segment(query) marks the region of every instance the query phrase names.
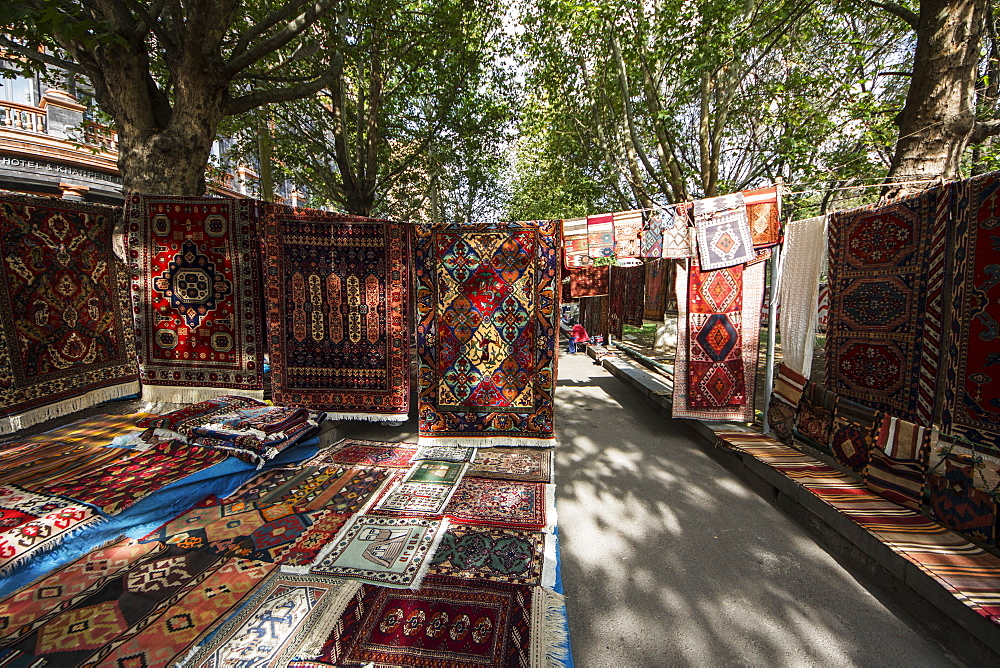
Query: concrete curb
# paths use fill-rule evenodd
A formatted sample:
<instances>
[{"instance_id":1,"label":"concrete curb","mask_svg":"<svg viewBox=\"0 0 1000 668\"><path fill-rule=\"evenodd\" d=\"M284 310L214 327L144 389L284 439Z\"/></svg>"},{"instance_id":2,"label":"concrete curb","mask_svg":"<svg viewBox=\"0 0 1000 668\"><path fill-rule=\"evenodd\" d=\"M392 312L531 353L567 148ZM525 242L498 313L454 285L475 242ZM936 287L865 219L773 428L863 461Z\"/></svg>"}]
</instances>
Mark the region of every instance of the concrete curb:
<instances>
[{"instance_id":1,"label":"concrete curb","mask_svg":"<svg viewBox=\"0 0 1000 668\"><path fill-rule=\"evenodd\" d=\"M976 664L996 664L1000 659L1000 628L965 605L934 579L887 546L859 525L775 469L747 454L728 448L721 444L712 425L697 420L677 419L698 437L704 450L728 470L736 475L761 496L809 530L823 547L869 588L889 596L883 602L902 611L922 626L943 645L966 661ZM611 355L600 360L604 368L670 415L672 387L629 361ZM745 424L714 423L719 431L750 431ZM598 346L588 346L586 353L595 360L608 351Z\"/></svg>"}]
</instances>

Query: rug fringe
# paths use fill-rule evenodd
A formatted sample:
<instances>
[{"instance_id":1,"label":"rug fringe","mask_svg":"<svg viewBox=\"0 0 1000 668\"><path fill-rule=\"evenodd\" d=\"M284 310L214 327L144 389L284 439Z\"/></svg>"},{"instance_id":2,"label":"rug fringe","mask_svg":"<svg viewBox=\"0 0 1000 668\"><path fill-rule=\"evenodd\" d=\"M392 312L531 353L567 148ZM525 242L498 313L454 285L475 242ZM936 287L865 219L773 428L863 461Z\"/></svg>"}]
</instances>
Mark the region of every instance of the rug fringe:
<instances>
[{"instance_id":1,"label":"rug fringe","mask_svg":"<svg viewBox=\"0 0 1000 668\"><path fill-rule=\"evenodd\" d=\"M153 403L190 404L217 398L221 396L230 395L240 396L263 401L264 395L264 390L250 390L231 388L187 387L166 386L151 384L142 384L142 400Z\"/></svg>"},{"instance_id":2,"label":"rug fringe","mask_svg":"<svg viewBox=\"0 0 1000 668\"><path fill-rule=\"evenodd\" d=\"M94 515L89 520L85 520L72 529L58 536L58 540L47 541L36 550L20 555L0 568L0 577L6 577L29 561L47 553L51 552L60 547L68 540L75 537L80 533L108 521L104 516Z\"/></svg>"},{"instance_id":3,"label":"rug fringe","mask_svg":"<svg viewBox=\"0 0 1000 668\"><path fill-rule=\"evenodd\" d=\"M404 413L400 414L362 413L354 412L345 412L341 413L335 412L326 412L327 419L334 420L366 421L373 422L395 422L401 424L409 419L409 415Z\"/></svg>"},{"instance_id":4,"label":"rug fringe","mask_svg":"<svg viewBox=\"0 0 1000 668\"><path fill-rule=\"evenodd\" d=\"M545 484L545 506L546 522L545 529L551 532L558 524L558 516L555 499L556 488L556 484Z\"/></svg>"},{"instance_id":5,"label":"rug fringe","mask_svg":"<svg viewBox=\"0 0 1000 668\"><path fill-rule=\"evenodd\" d=\"M140 388L138 380L112 386L96 389L81 395L25 411L21 413L0 418L0 435L10 434L42 422L67 415L94 406L98 404L138 393Z\"/></svg>"},{"instance_id":6,"label":"rug fringe","mask_svg":"<svg viewBox=\"0 0 1000 668\"><path fill-rule=\"evenodd\" d=\"M556 533L544 533L543 564L541 578L541 587L551 588L555 586L557 568Z\"/></svg>"},{"instance_id":7,"label":"rug fringe","mask_svg":"<svg viewBox=\"0 0 1000 668\"><path fill-rule=\"evenodd\" d=\"M304 636L295 655L295 659L310 659L319 657L330 633L331 628L343 614L347 606L362 586L362 582L347 580L345 579L329 604L330 605L314 618L310 617L311 628Z\"/></svg>"},{"instance_id":8,"label":"rug fringe","mask_svg":"<svg viewBox=\"0 0 1000 668\"><path fill-rule=\"evenodd\" d=\"M569 634L564 596L548 589L538 587L534 589L532 603L532 626L530 667L535 668L563 667L568 665L570 654Z\"/></svg>"},{"instance_id":9,"label":"rug fringe","mask_svg":"<svg viewBox=\"0 0 1000 668\"><path fill-rule=\"evenodd\" d=\"M419 591L423 581L430 569L432 559L450 526L450 520L447 518L443 518L437 534L431 544L425 557L423 562L409 587L412 591Z\"/></svg>"},{"instance_id":10,"label":"rug fringe","mask_svg":"<svg viewBox=\"0 0 1000 668\"><path fill-rule=\"evenodd\" d=\"M484 448L497 447L554 447L556 443L556 438L518 438L503 436L436 437L422 436L418 436L418 446L434 445L460 447L480 447Z\"/></svg>"}]
</instances>

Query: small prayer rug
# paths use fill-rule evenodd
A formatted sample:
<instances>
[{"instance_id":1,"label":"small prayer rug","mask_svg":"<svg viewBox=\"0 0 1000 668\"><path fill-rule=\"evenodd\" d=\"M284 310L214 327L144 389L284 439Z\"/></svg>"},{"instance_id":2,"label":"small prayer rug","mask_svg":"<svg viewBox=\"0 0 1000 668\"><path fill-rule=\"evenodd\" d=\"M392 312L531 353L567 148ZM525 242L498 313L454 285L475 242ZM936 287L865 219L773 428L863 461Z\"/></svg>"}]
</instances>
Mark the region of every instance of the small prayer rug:
<instances>
[{"instance_id":1,"label":"small prayer rug","mask_svg":"<svg viewBox=\"0 0 1000 668\"><path fill-rule=\"evenodd\" d=\"M488 449L479 449L472 464L465 474L468 476L548 483L552 482L553 454L552 450L540 450L492 448Z\"/></svg>"},{"instance_id":2,"label":"small prayer rug","mask_svg":"<svg viewBox=\"0 0 1000 668\"><path fill-rule=\"evenodd\" d=\"M588 222L587 217L563 220L563 237L566 269L572 269L590 266L591 262L589 255L588 230Z\"/></svg>"},{"instance_id":3,"label":"small prayer rug","mask_svg":"<svg viewBox=\"0 0 1000 668\"><path fill-rule=\"evenodd\" d=\"M937 187L878 208L872 206L833 214L829 220L829 279L831 299L829 327L826 345L826 384L836 394L915 423L931 424L934 418L936 385L941 356L942 312L950 197L947 188Z\"/></svg>"},{"instance_id":4,"label":"small prayer rug","mask_svg":"<svg viewBox=\"0 0 1000 668\"><path fill-rule=\"evenodd\" d=\"M407 315L409 247L405 224L270 204L266 210L264 229L266 258L269 343L272 393L275 403L325 410L330 418L378 421L404 421L409 410L410 380Z\"/></svg>"},{"instance_id":5,"label":"small prayer rug","mask_svg":"<svg viewBox=\"0 0 1000 668\"><path fill-rule=\"evenodd\" d=\"M450 485L457 484L461 479L468 464L461 462L435 461L417 461L403 479L403 483L432 483Z\"/></svg>"},{"instance_id":6,"label":"small prayer rug","mask_svg":"<svg viewBox=\"0 0 1000 668\"><path fill-rule=\"evenodd\" d=\"M139 392L131 319L125 298L126 271L112 251L112 234L117 217L115 209L105 206L3 193L0 197L0 254L5 259L0 268L0 434L12 433L36 423Z\"/></svg>"},{"instance_id":7,"label":"small prayer rug","mask_svg":"<svg viewBox=\"0 0 1000 668\"><path fill-rule=\"evenodd\" d=\"M320 576L274 573L259 585L244 606L214 631L208 639L202 642L195 654L184 661L184 665L202 668L220 668L224 666L284 666L306 646L313 645L318 652L333 625L361 587L360 583Z\"/></svg>"},{"instance_id":8,"label":"small prayer rug","mask_svg":"<svg viewBox=\"0 0 1000 668\"><path fill-rule=\"evenodd\" d=\"M429 566L429 562L449 525L447 520L428 518L405 517L357 516L339 536L337 542L328 546L310 570L310 574L356 579L383 587L419 589Z\"/></svg>"},{"instance_id":9,"label":"small prayer rug","mask_svg":"<svg viewBox=\"0 0 1000 668\"><path fill-rule=\"evenodd\" d=\"M423 460L428 460L452 462L467 462L472 461L478 449L471 447L447 446L421 446L412 458L414 461Z\"/></svg>"},{"instance_id":10,"label":"small prayer rug","mask_svg":"<svg viewBox=\"0 0 1000 668\"><path fill-rule=\"evenodd\" d=\"M610 327L612 335L620 339L623 335L623 328L625 324L641 327L643 323L643 317L645 290L645 269L643 265L628 267L614 266L610 268L609 295Z\"/></svg>"},{"instance_id":11,"label":"small prayer rug","mask_svg":"<svg viewBox=\"0 0 1000 668\"><path fill-rule=\"evenodd\" d=\"M418 450L414 443L392 443L351 439L347 439L342 444L320 454L307 464L317 466L325 464L332 464L356 466L373 466L389 468L408 468L411 464L411 460Z\"/></svg>"},{"instance_id":12,"label":"small prayer rug","mask_svg":"<svg viewBox=\"0 0 1000 668\"><path fill-rule=\"evenodd\" d=\"M143 399L154 402L192 403L224 394L237 394L263 399L263 324L261 274L256 202L245 199L148 196L133 194L126 200L125 217L134 317Z\"/></svg>"},{"instance_id":13,"label":"small prayer rug","mask_svg":"<svg viewBox=\"0 0 1000 668\"><path fill-rule=\"evenodd\" d=\"M744 191L742 193L746 209L746 213L753 244L756 246L773 245L778 243L780 239L780 227L777 194L777 186Z\"/></svg>"},{"instance_id":14,"label":"small prayer rug","mask_svg":"<svg viewBox=\"0 0 1000 668\"><path fill-rule=\"evenodd\" d=\"M643 227L643 212L638 210L623 212L617 212L613 214L614 239L615 239L614 251L616 258L636 258L640 256L640 239Z\"/></svg>"},{"instance_id":15,"label":"small prayer rug","mask_svg":"<svg viewBox=\"0 0 1000 668\"><path fill-rule=\"evenodd\" d=\"M386 493L384 497L378 501L373 510L377 512L384 512L396 514L442 515L455 491L456 486L433 483L419 483L401 482Z\"/></svg>"},{"instance_id":16,"label":"small prayer rug","mask_svg":"<svg viewBox=\"0 0 1000 668\"><path fill-rule=\"evenodd\" d=\"M417 323L419 444L475 446L554 446L554 396L558 329L559 221L530 221L494 225L484 224L456 226L416 224Z\"/></svg>"},{"instance_id":17,"label":"small prayer rug","mask_svg":"<svg viewBox=\"0 0 1000 668\"><path fill-rule=\"evenodd\" d=\"M610 320L609 299L606 295L601 297L581 298L579 312L580 322L591 337L604 337L606 343L610 328Z\"/></svg>"},{"instance_id":18,"label":"small prayer rug","mask_svg":"<svg viewBox=\"0 0 1000 668\"><path fill-rule=\"evenodd\" d=\"M92 509L80 503L50 495L32 493L11 485L1 485L0 490L0 574L7 573L43 553L51 550L65 542L73 534L90 527L102 520Z\"/></svg>"},{"instance_id":19,"label":"small prayer rug","mask_svg":"<svg viewBox=\"0 0 1000 668\"><path fill-rule=\"evenodd\" d=\"M663 212L658 208L652 211L644 211L642 231L640 242L640 256L643 258L658 259L662 256L663 236Z\"/></svg>"},{"instance_id":20,"label":"small prayer rug","mask_svg":"<svg viewBox=\"0 0 1000 668\"><path fill-rule=\"evenodd\" d=\"M923 500L931 438L931 430L888 415L883 415L877 428L864 481L870 489L889 500L919 511Z\"/></svg>"},{"instance_id":21,"label":"small prayer rug","mask_svg":"<svg viewBox=\"0 0 1000 668\"><path fill-rule=\"evenodd\" d=\"M791 444L794 439L794 428L795 416L803 390L808 380L783 363L779 365L775 381L767 418L768 425L778 439L787 444Z\"/></svg>"},{"instance_id":22,"label":"small prayer rug","mask_svg":"<svg viewBox=\"0 0 1000 668\"><path fill-rule=\"evenodd\" d=\"M958 455L948 455L938 472L928 474L929 505L935 517L944 525L971 538L990 544L996 544L997 514L997 503L989 493L976 488L975 481L976 462L973 457Z\"/></svg>"},{"instance_id":23,"label":"small prayer rug","mask_svg":"<svg viewBox=\"0 0 1000 668\"><path fill-rule=\"evenodd\" d=\"M466 477L457 487L444 514L461 524L476 524L518 528L544 528L548 525L547 511L554 505L550 498L552 494L551 486L543 483Z\"/></svg>"},{"instance_id":24,"label":"small prayer rug","mask_svg":"<svg viewBox=\"0 0 1000 668\"><path fill-rule=\"evenodd\" d=\"M829 450L834 418L834 412L837 402L837 395L827 389L823 384L809 383L805 388L799 403L796 416L795 431L797 435L808 443L824 450Z\"/></svg>"},{"instance_id":25,"label":"small prayer rug","mask_svg":"<svg viewBox=\"0 0 1000 668\"><path fill-rule=\"evenodd\" d=\"M609 288L609 266L596 266L570 269L565 272L569 275L570 297L577 298L607 295Z\"/></svg>"},{"instance_id":26,"label":"small prayer rug","mask_svg":"<svg viewBox=\"0 0 1000 668\"><path fill-rule=\"evenodd\" d=\"M476 582L484 581L534 585L541 584L544 561L546 534L536 531L506 528L453 526L448 529L431 562L430 573L472 580Z\"/></svg>"},{"instance_id":27,"label":"small prayer rug","mask_svg":"<svg viewBox=\"0 0 1000 668\"><path fill-rule=\"evenodd\" d=\"M534 644L542 645L542 615L533 614L536 592L541 590L529 586L482 582L470 589L467 581L432 575L418 593L367 585L356 595L334 627L320 653L312 661L292 662L293 667L346 665L413 666L465 668L476 666L545 666L543 656L535 656L531 649Z\"/></svg>"},{"instance_id":28,"label":"small prayer rug","mask_svg":"<svg viewBox=\"0 0 1000 668\"><path fill-rule=\"evenodd\" d=\"M281 565L291 570L297 567L305 567L308 571L308 566L315 563L323 549L332 542L350 519L350 514L341 514L331 511L319 511L313 517L313 522L284 553L280 560Z\"/></svg>"},{"instance_id":29,"label":"small prayer rug","mask_svg":"<svg viewBox=\"0 0 1000 668\"><path fill-rule=\"evenodd\" d=\"M695 228L690 225L690 218L688 214L688 205L672 205L662 210L661 218L663 231L662 257L666 259L686 259L696 256Z\"/></svg>"},{"instance_id":30,"label":"small prayer rug","mask_svg":"<svg viewBox=\"0 0 1000 668\"><path fill-rule=\"evenodd\" d=\"M944 393L942 423L943 431L977 444L979 449L996 454L1000 453L1000 323L1000 205L997 194L1000 189L1000 174L993 172L964 182L958 186L955 220L949 224L938 220L942 227L951 226L955 244L953 255L955 265L949 270L954 284L952 288L950 331L947 337L949 350L946 373L941 376ZM938 294L932 291L937 285L928 281L928 303ZM937 320L925 326L933 335ZM938 361L935 357L929 362L936 365ZM928 365L926 353L923 364Z\"/></svg>"},{"instance_id":31,"label":"small prayer rug","mask_svg":"<svg viewBox=\"0 0 1000 668\"><path fill-rule=\"evenodd\" d=\"M603 257L612 257L614 253L614 239L613 213L590 216L587 219L588 241L588 251L590 259L595 259Z\"/></svg>"},{"instance_id":32,"label":"small prayer rug","mask_svg":"<svg viewBox=\"0 0 1000 668\"><path fill-rule=\"evenodd\" d=\"M755 255L742 193L694 201L693 213L697 236L699 263L702 271L706 272L742 264L753 260Z\"/></svg>"},{"instance_id":33,"label":"small prayer rug","mask_svg":"<svg viewBox=\"0 0 1000 668\"><path fill-rule=\"evenodd\" d=\"M754 420L755 388L758 354L759 324L765 273L765 262L757 262L745 266L738 265L713 271L701 271L697 259L690 259L686 266L679 266L676 279L678 308L678 342L676 356L672 416L705 420L735 420L749 422Z\"/></svg>"},{"instance_id":34,"label":"small prayer rug","mask_svg":"<svg viewBox=\"0 0 1000 668\"><path fill-rule=\"evenodd\" d=\"M880 421L880 415L873 410L844 398L838 398L834 412L830 445L833 455L841 464L862 475L867 468L875 435L875 430Z\"/></svg>"},{"instance_id":35,"label":"small prayer rug","mask_svg":"<svg viewBox=\"0 0 1000 668\"><path fill-rule=\"evenodd\" d=\"M644 263L645 273L645 295L643 307L643 318L662 323L670 293L672 261L666 260L651 260Z\"/></svg>"}]
</instances>

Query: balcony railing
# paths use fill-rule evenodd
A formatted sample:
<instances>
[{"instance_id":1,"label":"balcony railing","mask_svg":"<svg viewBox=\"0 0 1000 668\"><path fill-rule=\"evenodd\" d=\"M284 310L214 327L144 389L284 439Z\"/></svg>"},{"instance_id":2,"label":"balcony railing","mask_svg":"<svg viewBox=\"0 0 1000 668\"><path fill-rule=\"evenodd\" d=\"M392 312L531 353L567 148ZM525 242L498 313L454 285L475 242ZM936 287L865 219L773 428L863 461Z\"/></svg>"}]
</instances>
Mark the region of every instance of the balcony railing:
<instances>
[{"instance_id":1,"label":"balcony railing","mask_svg":"<svg viewBox=\"0 0 1000 668\"><path fill-rule=\"evenodd\" d=\"M83 137L83 143L86 145L100 148L106 152L113 153L118 153L118 139L117 132L105 125L92 121L82 121L81 126Z\"/></svg>"},{"instance_id":2,"label":"balcony railing","mask_svg":"<svg viewBox=\"0 0 1000 668\"><path fill-rule=\"evenodd\" d=\"M46 130L46 113L39 108L6 101L0 101L0 129L12 129L45 134Z\"/></svg>"}]
</instances>

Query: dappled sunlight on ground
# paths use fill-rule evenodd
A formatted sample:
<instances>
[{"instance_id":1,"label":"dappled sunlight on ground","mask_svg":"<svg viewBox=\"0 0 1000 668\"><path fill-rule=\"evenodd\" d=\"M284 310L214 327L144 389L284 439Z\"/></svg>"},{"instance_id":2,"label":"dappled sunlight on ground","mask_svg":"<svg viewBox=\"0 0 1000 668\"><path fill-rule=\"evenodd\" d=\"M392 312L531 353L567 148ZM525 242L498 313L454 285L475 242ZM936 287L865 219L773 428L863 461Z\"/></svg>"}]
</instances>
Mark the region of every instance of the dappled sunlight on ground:
<instances>
[{"instance_id":1,"label":"dappled sunlight on ground","mask_svg":"<svg viewBox=\"0 0 1000 668\"><path fill-rule=\"evenodd\" d=\"M741 665L950 665L942 650L919 637L852 578L800 528L703 452L687 431L661 416L644 399L583 356L562 356L557 397L559 444L556 451L556 475L563 571L575 661L582 666Z\"/></svg>"}]
</instances>

